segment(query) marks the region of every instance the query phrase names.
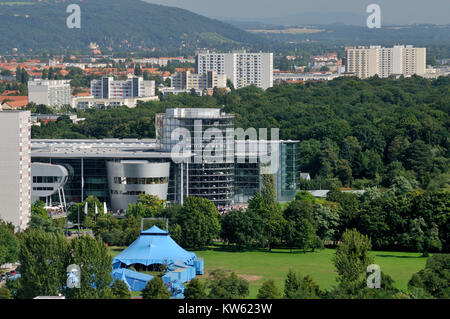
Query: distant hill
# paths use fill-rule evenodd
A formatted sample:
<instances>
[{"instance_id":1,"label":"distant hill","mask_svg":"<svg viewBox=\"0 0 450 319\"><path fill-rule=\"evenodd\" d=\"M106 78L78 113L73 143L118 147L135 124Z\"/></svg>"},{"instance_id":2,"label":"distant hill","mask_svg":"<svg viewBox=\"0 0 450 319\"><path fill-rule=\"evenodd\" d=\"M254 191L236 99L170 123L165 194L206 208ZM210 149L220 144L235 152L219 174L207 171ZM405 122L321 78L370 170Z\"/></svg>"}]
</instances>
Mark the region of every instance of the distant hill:
<instances>
[{"instance_id":1,"label":"distant hill","mask_svg":"<svg viewBox=\"0 0 450 319\"><path fill-rule=\"evenodd\" d=\"M95 42L103 49L110 47L117 51L136 50L146 48L153 48L167 50L206 48L228 49L245 47L263 49L270 41L259 36L248 33L234 26L190 12L183 9L152 4L137 0L73 0L69 2L64 0L24 0L13 2L9 0L0 0L0 52L11 52L12 48L37 51L44 49L52 50L58 52L69 50L87 50L90 42ZM67 6L72 3L77 4L81 7L81 29L69 29L66 25L66 20L69 15L66 11Z\"/></svg>"},{"instance_id":2,"label":"distant hill","mask_svg":"<svg viewBox=\"0 0 450 319\"><path fill-rule=\"evenodd\" d=\"M231 23L231 24L239 26L244 26L250 23L262 23L272 25L292 26L293 25L318 24L324 25L340 23L348 25L365 26L367 17L363 15L359 15L349 12L303 12L301 13L293 14L286 16L278 17L238 19L229 17L217 17L218 20Z\"/></svg>"}]
</instances>

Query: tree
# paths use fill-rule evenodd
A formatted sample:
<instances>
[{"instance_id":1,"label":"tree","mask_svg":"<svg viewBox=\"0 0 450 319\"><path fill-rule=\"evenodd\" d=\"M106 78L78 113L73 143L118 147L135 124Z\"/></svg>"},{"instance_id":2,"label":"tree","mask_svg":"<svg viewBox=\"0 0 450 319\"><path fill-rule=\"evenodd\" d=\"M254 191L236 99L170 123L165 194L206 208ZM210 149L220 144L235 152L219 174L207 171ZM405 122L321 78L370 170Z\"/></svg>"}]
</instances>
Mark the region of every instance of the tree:
<instances>
[{"instance_id":1,"label":"tree","mask_svg":"<svg viewBox=\"0 0 450 319\"><path fill-rule=\"evenodd\" d=\"M187 299L206 299L207 295L206 290L206 285L201 282L199 278L193 278L186 286L184 294L186 300Z\"/></svg>"},{"instance_id":2,"label":"tree","mask_svg":"<svg viewBox=\"0 0 450 319\"><path fill-rule=\"evenodd\" d=\"M142 291L142 295L143 299L168 299L170 298L170 294L168 290L165 286L163 281L160 277L156 276L152 279L153 280L148 281L145 287Z\"/></svg>"},{"instance_id":3,"label":"tree","mask_svg":"<svg viewBox=\"0 0 450 319\"><path fill-rule=\"evenodd\" d=\"M78 223L78 208L79 210L80 223L85 227L94 227L96 218L102 215L102 209L103 205L97 197L91 195L87 197L84 201L78 204L72 206L68 218L69 220L75 223ZM88 215L85 214L85 207L86 201L88 204ZM97 206L98 214L96 217L95 213L95 205Z\"/></svg>"},{"instance_id":4,"label":"tree","mask_svg":"<svg viewBox=\"0 0 450 319\"><path fill-rule=\"evenodd\" d=\"M214 204L209 200L202 198L189 196L185 200L184 205L180 214L177 218L177 222L181 226L182 232L181 237L182 241L181 244L187 247L191 247L196 249L200 249L211 243L213 239L217 238L220 232L219 214Z\"/></svg>"},{"instance_id":5,"label":"tree","mask_svg":"<svg viewBox=\"0 0 450 319\"><path fill-rule=\"evenodd\" d=\"M439 298L446 299L450 298L450 288L449 284L450 280L450 254L435 254L427 260L425 268L414 274L408 284L408 288L411 292L415 289L422 289L434 297Z\"/></svg>"},{"instance_id":6,"label":"tree","mask_svg":"<svg viewBox=\"0 0 450 319\"><path fill-rule=\"evenodd\" d=\"M296 275L294 271L290 269L286 277L285 282L284 294L284 298L289 299L315 299L321 297L321 292L319 287L312 278L308 275L304 276Z\"/></svg>"},{"instance_id":7,"label":"tree","mask_svg":"<svg viewBox=\"0 0 450 319\"><path fill-rule=\"evenodd\" d=\"M0 265L7 263L17 262L19 259L20 246L19 241L12 231L10 231L6 225L0 224Z\"/></svg>"},{"instance_id":8,"label":"tree","mask_svg":"<svg viewBox=\"0 0 450 319\"><path fill-rule=\"evenodd\" d=\"M238 249L246 246L250 246L259 240L259 237L262 230L260 229L261 223L258 219L258 217L253 211L249 210L246 211L242 210L232 210L232 211L224 215L221 222L221 238L225 241L229 243L236 244Z\"/></svg>"},{"instance_id":9,"label":"tree","mask_svg":"<svg viewBox=\"0 0 450 319\"><path fill-rule=\"evenodd\" d=\"M434 223L432 223L431 227L428 226L423 218L419 217L410 221L410 231L407 235L408 241L411 248L417 251L422 252L423 257L428 257L429 251L435 249L439 250L442 248L442 244L439 238L437 225Z\"/></svg>"},{"instance_id":10,"label":"tree","mask_svg":"<svg viewBox=\"0 0 450 319\"><path fill-rule=\"evenodd\" d=\"M286 241L289 247L297 247L304 250L313 248L314 241L316 236L316 231L313 216L313 207L310 201L304 200L295 200L289 203L283 214L286 221L285 236Z\"/></svg>"},{"instance_id":11,"label":"tree","mask_svg":"<svg viewBox=\"0 0 450 319\"><path fill-rule=\"evenodd\" d=\"M374 260L370 254L371 246L371 241L369 237L360 234L355 228L351 230L346 230L342 236L341 243L338 247L335 255L333 259L334 264L338 273L338 277L337 280L344 289L353 290L359 285L361 281L365 279L365 275L368 265L372 264Z\"/></svg>"},{"instance_id":12,"label":"tree","mask_svg":"<svg viewBox=\"0 0 450 319\"><path fill-rule=\"evenodd\" d=\"M123 281L119 279L116 279L112 285L111 287L112 295L117 299L130 299L131 297L131 293L126 283Z\"/></svg>"},{"instance_id":13,"label":"tree","mask_svg":"<svg viewBox=\"0 0 450 319\"><path fill-rule=\"evenodd\" d=\"M249 283L244 279L238 277L234 272L227 276L224 270L218 269L214 270L210 273L210 281L209 286L210 290L208 298L213 299L241 299L249 295Z\"/></svg>"},{"instance_id":14,"label":"tree","mask_svg":"<svg viewBox=\"0 0 450 319\"><path fill-rule=\"evenodd\" d=\"M7 287L0 287L0 300L3 299L12 299L12 295L10 291Z\"/></svg>"},{"instance_id":15,"label":"tree","mask_svg":"<svg viewBox=\"0 0 450 319\"><path fill-rule=\"evenodd\" d=\"M320 239L328 241L332 241L336 240L336 236L340 224L339 221L340 220L339 215L335 209L331 209L327 206L319 204L313 205L313 217L317 228L316 233Z\"/></svg>"},{"instance_id":16,"label":"tree","mask_svg":"<svg viewBox=\"0 0 450 319\"><path fill-rule=\"evenodd\" d=\"M107 299L112 298L111 286L112 280L111 272L112 270L112 258L103 242L87 236L84 236L73 239L70 243L70 253L65 266L74 264L79 266L81 270L81 287L78 289L65 289L65 296L69 299Z\"/></svg>"},{"instance_id":17,"label":"tree","mask_svg":"<svg viewBox=\"0 0 450 319\"><path fill-rule=\"evenodd\" d=\"M19 257L21 277L16 281L20 281L20 287L17 293L18 298L30 299L40 295L49 296L54 296L61 293L61 288L66 284L67 274L66 270L69 251L69 244L65 238L60 234L45 233L41 230L28 229L21 234L20 245L20 255Z\"/></svg>"},{"instance_id":18,"label":"tree","mask_svg":"<svg viewBox=\"0 0 450 319\"><path fill-rule=\"evenodd\" d=\"M277 203L276 198L275 178L273 174L264 174L262 177L262 183L263 185L261 194L263 198L266 205L274 205Z\"/></svg>"},{"instance_id":19,"label":"tree","mask_svg":"<svg viewBox=\"0 0 450 319\"><path fill-rule=\"evenodd\" d=\"M277 299L281 298L281 294L279 290L276 286L274 280L271 279L264 282L261 287L258 291L257 298L260 299Z\"/></svg>"},{"instance_id":20,"label":"tree","mask_svg":"<svg viewBox=\"0 0 450 319\"><path fill-rule=\"evenodd\" d=\"M158 212L163 209L165 204L165 200L160 200L157 196L149 194L139 194L138 197L137 203L133 205L130 204L127 211L127 216L132 215L136 217L155 217Z\"/></svg>"}]
</instances>

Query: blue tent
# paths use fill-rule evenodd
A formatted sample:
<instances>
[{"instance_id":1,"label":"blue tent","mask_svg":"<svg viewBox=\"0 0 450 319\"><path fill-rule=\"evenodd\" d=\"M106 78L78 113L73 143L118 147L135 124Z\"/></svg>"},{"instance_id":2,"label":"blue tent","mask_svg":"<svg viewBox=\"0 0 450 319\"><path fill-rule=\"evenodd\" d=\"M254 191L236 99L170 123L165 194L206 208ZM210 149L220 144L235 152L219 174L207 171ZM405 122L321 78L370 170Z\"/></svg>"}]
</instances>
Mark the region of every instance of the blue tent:
<instances>
[{"instance_id":1,"label":"blue tent","mask_svg":"<svg viewBox=\"0 0 450 319\"><path fill-rule=\"evenodd\" d=\"M148 281L153 279L154 277L150 275L145 274L133 271L123 268L113 270L111 274L114 280L119 279L125 282L130 290L135 291L140 291L144 289Z\"/></svg>"},{"instance_id":2,"label":"blue tent","mask_svg":"<svg viewBox=\"0 0 450 319\"><path fill-rule=\"evenodd\" d=\"M126 249L116 256L113 260L113 268L115 269L119 268L124 264L127 266L134 264L141 264L147 266L154 264L161 264L168 265L177 262L181 262L187 265L194 265L194 261L196 258L196 254L185 250L181 247L172 239L167 231L162 230L156 226L154 226L149 229L141 232L140 236Z\"/></svg>"}]
</instances>

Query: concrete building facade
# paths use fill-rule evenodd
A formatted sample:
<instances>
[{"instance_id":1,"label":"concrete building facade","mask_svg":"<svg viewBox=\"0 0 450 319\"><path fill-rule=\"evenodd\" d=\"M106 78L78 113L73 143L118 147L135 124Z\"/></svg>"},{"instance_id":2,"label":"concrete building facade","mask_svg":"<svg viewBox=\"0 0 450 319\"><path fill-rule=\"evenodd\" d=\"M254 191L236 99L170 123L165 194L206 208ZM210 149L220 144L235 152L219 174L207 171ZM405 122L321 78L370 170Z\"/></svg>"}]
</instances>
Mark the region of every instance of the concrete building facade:
<instances>
[{"instance_id":1,"label":"concrete building facade","mask_svg":"<svg viewBox=\"0 0 450 319\"><path fill-rule=\"evenodd\" d=\"M190 89L200 90L218 88L225 88L226 86L227 78L225 74L219 74L215 71L208 71L203 74L199 74L193 73L189 71L175 72L171 77L171 86L176 90L192 90Z\"/></svg>"},{"instance_id":2,"label":"concrete building facade","mask_svg":"<svg viewBox=\"0 0 450 319\"><path fill-rule=\"evenodd\" d=\"M360 78L368 78L377 75L383 79L392 75L399 75L410 76L415 74L422 76L426 74L426 48L416 48L409 45L407 46L395 46L391 48L385 48L380 46L360 47L346 47L346 54L347 61L346 66L346 71L351 73Z\"/></svg>"},{"instance_id":3,"label":"concrete building facade","mask_svg":"<svg viewBox=\"0 0 450 319\"><path fill-rule=\"evenodd\" d=\"M0 139L1 137L0 149L0 218L7 222L11 222L15 227L16 232L26 229L29 221L31 208L31 115L29 111L0 111Z\"/></svg>"},{"instance_id":4,"label":"concrete building facade","mask_svg":"<svg viewBox=\"0 0 450 319\"><path fill-rule=\"evenodd\" d=\"M144 81L142 76L140 77L129 75L126 80L116 80L112 77L104 77L99 80L91 80L91 95L97 99L124 99L142 97L150 97L155 96L155 81Z\"/></svg>"},{"instance_id":5,"label":"concrete building facade","mask_svg":"<svg viewBox=\"0 0 450 319\"><path fill-rule=\"evenodd\" d=\"M242 88L250 85L254 85L263 89L269 88L273 86L273 53L251 53L244 51L234 51L230 53L217 53L206 51L198 51L196 58L196 70L198 74L205 74L209 71L215 71L219 74L225 74L229 80L231 80L236 89Z\"/></svg>"},{"instance_id":6,"label":"concrete building facade","mask_svg":"<svg viewBox=\"0 0 450 319\"><path fill-rule=\"evenodd\" d=\"M35 79L28 82L28 95L30 103L41 104L49 106L54 106L71 105L71 93L70 80L49 80Z\"/></svg>"}]
</instances>

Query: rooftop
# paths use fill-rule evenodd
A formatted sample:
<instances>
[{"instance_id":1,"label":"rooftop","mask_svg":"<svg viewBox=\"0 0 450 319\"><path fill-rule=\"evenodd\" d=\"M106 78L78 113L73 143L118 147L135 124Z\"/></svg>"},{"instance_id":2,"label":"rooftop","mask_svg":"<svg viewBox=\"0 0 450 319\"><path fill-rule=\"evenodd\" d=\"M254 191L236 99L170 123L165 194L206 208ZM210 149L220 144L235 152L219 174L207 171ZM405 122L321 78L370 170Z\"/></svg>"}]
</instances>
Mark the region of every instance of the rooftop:
<instances>
[{"instance_id":1,"label":"rooftop","mask_svg":"<svg viewBox=\"0 0 450 319\"><path fill-rule=\"evenodd\" d=\"M72 158L155 158L160 159L167 158L171 158L171 152L161 152L158 146L155 139L145 139L141 140L133 139L114 139L92 140L59 140L33 139L31 152L33 157Z\"/></svg>"}]
</instances>

